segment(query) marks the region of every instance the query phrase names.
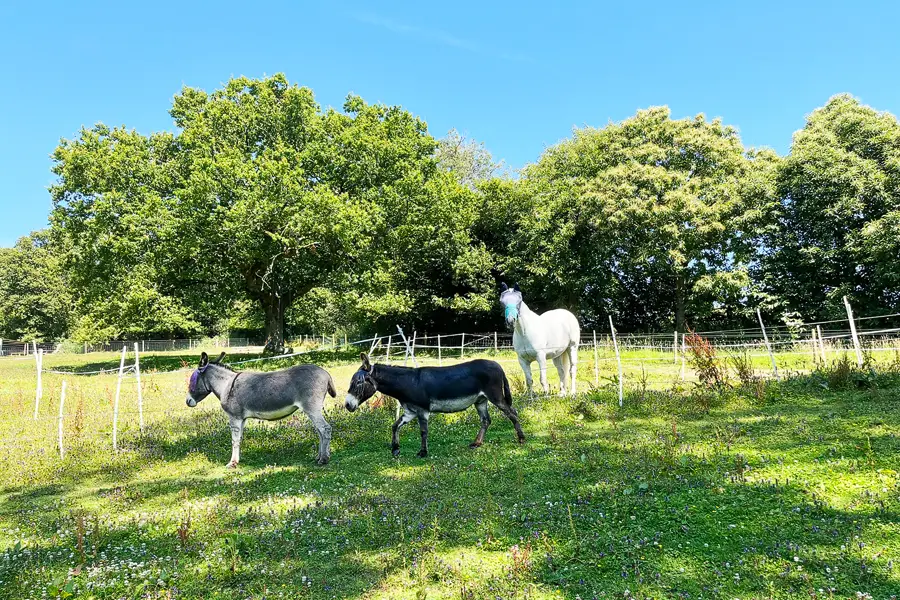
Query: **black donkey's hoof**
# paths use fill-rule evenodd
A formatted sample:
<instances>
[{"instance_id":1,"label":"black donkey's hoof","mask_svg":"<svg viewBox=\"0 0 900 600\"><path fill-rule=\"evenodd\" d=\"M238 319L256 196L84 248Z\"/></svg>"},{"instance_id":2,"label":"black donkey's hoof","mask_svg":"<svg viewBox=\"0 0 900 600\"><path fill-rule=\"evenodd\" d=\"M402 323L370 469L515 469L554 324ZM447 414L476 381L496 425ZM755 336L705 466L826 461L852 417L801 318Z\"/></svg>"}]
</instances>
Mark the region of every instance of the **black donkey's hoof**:
<instances>
[{"instance_id":1,"label":"black donkey's hoof","mask_svg":"<svg viewBox=\"0 0 900 600\"><path fill-rule=\"evenodd\" d=\"M424 458L428 456L428 452L425 450L421 450L415 455L420 458Z\"/></svg>"}]
</instances>

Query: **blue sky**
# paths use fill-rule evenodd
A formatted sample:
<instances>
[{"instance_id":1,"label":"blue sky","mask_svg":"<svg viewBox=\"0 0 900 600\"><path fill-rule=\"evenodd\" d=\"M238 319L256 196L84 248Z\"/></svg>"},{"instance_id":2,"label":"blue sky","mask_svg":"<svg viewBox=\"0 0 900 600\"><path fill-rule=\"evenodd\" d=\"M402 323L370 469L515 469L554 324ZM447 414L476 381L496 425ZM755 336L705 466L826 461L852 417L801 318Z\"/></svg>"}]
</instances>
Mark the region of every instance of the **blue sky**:
<instances>
[{"instance_id":1,"label":"blue sky","mask_svg":"<svg viewBox=\"0 0 900 600\"><path fill-rule=\"evenodd\" d=\"M877 109L900 113L900 34L900 2L751 2L635 2L606 6L598 2L516 3L462 2L440 3L162 2L5 2L0 5L0 52L5 85L0 105L0 246L10 246L19 236L46 225L50 202L46 188L53 180L49 156L61 137L73 137L83 124L125 125L144 133L173 127L167 112L173 95L186 85L212 90L234 75L260 76L283 71L292 82L312 87L321 105L339 107L351 90L371 102L399 104L426 119L433 134L440 137L453 127L479 140L514 169L535 160L545 148L570 135L572 128L621 120L646 106L668 104L677 118L702 112L738 127L747 146L770 146L783 155L807 114L837 92L850 92Z\"/></svg>"}]
</instances>

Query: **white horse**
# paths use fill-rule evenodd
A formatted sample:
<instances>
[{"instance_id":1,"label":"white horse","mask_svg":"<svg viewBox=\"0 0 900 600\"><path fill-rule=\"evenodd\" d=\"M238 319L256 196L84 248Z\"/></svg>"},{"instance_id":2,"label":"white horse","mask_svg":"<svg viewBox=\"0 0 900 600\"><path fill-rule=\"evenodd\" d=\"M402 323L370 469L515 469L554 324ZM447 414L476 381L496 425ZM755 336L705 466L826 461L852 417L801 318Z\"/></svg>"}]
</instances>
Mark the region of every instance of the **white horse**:
<instances>
[{"instance_id":1,"label":"white horse","mask_svg":"<svg viewBox=\"0 0 900 600\"><path fill-rule=\"evenodd\" d=\"M551 358L558 372L560 381L560 396L567 394L567 376L571 377L571 394L576 394L577 363L580 338L580 328L577 318L569 311L562 309L551 310L539 315L529 309L523 301L522 294L517 283L511 290L504 282L501 288L500 300L504 307L507 325L514 328L513 345L524 373L529 394L532 394L533 381L531 371L531 363L537 360L540 372L540 383L545 394L549 393L546 372L547 368L546 364L547 358Z\"/></svg>"}]
</instances>

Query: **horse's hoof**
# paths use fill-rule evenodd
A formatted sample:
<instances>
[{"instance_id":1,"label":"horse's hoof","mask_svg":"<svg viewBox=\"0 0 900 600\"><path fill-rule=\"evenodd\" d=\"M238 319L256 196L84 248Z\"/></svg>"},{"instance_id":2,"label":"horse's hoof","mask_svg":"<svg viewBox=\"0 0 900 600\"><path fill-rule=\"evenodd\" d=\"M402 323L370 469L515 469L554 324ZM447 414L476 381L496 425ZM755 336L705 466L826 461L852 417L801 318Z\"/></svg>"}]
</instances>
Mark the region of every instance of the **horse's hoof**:
<instances>
[{"instance_id":1,"label":"horse's hoof","mask_svg":"<svg viewBox=\"0 0 900 600\"><path fill-rule=\"evenodd\" d=\"M469 445L469 448L474 449L481 447L483 444L483 442L474 442Z\"/></svg>"},{"instance_id":2,"label":"horse's hoof","mask_svg":"<svg viewBox=\"0 0 900 600\"><path fill-rule=\"evenodd\" d=\"M420 458L424 458L428 456L428 452L423 450L421 450L415 455Z\"/></svg>"}]
</instances>

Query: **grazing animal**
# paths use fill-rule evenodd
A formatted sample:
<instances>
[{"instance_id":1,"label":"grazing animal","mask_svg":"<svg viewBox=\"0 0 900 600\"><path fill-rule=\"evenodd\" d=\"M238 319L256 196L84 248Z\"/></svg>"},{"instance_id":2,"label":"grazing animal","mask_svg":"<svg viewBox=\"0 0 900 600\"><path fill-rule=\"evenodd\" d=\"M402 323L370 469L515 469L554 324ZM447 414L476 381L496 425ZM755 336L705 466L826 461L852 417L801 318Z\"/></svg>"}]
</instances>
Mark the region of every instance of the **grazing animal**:
<instances>
[{"instance_id":1,"label":"grazing animal","mask_svg":"<svg viewBox=\"0 0 900 600\"><path fill-rule=\"evenodd\" d=\"M187 405L192 408L211 393L218 398L229 419L232 439L232 455L227 467L234 468L239 462L241 440L246 419L277 420L289 416L300 407L311 421L318 435L319 441L317 463L324 466L330 459L331 426L323 417L324 394L336 397L336 389L329 373L317 365L299 365L272 372L236 372L221 363L225 351L215 361L210 361L205 351L201 356L199 365L190 378Z\"/></svg>"},{"instance_id":2,"label":"grazing animal","mask_svg":"<svg viewBox=\"0 0 900 600\"><path fill-rule=\"evenodd\" d=\"M567 394L567 376L571 377L571 395L576 394L576 386L578 351L581 333L577 318L569 311L562 309L551 310L539 315L528 308L517 283L511 290L504 282L501 288L500 302L504 306L506 325L513 328L513 345L525 376L528 392L532 394L532 384L531 363L536 360L539 366L540 376L540 383L545 394L550 393L546 375L546 360L551 357L558 372L560 381L560 396Z\"/></svg>"},{"instance_id":3,"label":"grazing animal","mask_svg":"<svg viewBox=\"0 0 900 600\"><path fill-rule=\"evenodd\" d=\"M523 443L525 439L516 410L512 407L509 383L501 366L497 362L480 359L446 367L433 367L411 368L378 364L371 365L367 353L361 353L361 368L353 375L345 401L346 410L352 412L378 391L399 401L404 411L392 426L392 454L397 457L400 453L399 438L399 428L417 418L421 434L421 448L416 456L425 457L428 453L427 439L429 419L432 413L451 413L463 411L474 404L480 418L481 426L471 448L482 446L485 433L491 422L488 410L488 401L492 403L513 423L519 443Z\"/></svg>"}]
</instances>

